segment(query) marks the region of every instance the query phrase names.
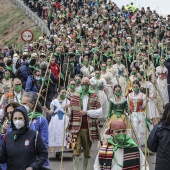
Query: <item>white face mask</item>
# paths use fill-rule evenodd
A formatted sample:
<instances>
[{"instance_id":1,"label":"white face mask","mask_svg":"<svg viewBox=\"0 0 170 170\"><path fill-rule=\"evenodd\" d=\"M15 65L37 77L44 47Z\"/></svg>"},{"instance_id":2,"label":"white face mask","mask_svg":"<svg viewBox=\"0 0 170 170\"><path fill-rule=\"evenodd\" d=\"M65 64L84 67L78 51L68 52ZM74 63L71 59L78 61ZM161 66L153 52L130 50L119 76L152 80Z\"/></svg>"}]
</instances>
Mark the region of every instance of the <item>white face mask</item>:
<instances>
[{"instance_id":1,"label":"white face mask","mask_svg":"<svg viewBox=\"0 0 170 170\"><path fill-rule=\"evenodd\" d=\"M25 123L23 120L16 120L12 122L14 123L14 124L17 129L22 129L20 128L24 127Z\"/></svg>"},{"instance_id":2,"label":"white face mask","mask_svg":"<svg viewBox=\"0 0 170 170\"><path fill-rule=\"evenodd\" d=\"M30 112L30 108L26 105L23 105L27 111L28 114Z\"/></svg>"}]
</instances>

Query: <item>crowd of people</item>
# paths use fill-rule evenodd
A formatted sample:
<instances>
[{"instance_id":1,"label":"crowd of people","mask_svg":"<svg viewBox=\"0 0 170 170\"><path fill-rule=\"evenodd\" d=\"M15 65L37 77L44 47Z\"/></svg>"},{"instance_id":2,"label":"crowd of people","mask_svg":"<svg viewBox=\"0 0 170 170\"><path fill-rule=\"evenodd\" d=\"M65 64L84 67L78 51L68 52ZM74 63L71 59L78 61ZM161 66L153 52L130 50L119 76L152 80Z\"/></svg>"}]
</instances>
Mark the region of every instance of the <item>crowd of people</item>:
<instances>
[{"instance_id":1,"label":"crowd of people","mask_svg":"<svg viewBox=\"0 0 170 170\"><path fill-rule=\"evenodd\" d=\"M151 151L158 152L156 162L156 170L162 168L166 170L170 168L168 159L164 157L163 151L168 158L170 152L168 148L170 118L169 114L170 88L170 14L165 18L153 10L135 7L132 3L119 8L114 2L98 1L93 0L85 1L60 1L24 0L25 4L29 6L40 17L45 20L51 32L51 36L43 35L36 41L26 44L22 50L18 49L13 45L2 47L0 51L0 163L0 170L19 170L27 170L45 168L49 166L48 152L56 153L56 156L63 156L59 154L62 150L73 150L73 164L74 170L79 170L79 160L82 150L84 155L83 164L83 170L87 170L91 147L93 141L99 141L99 150L94 165L94 170L115 169L132 169L149 170L149 166L141 148L147 148L147 140L149 134L148 146Z\"/></svg>"}]
</instances>

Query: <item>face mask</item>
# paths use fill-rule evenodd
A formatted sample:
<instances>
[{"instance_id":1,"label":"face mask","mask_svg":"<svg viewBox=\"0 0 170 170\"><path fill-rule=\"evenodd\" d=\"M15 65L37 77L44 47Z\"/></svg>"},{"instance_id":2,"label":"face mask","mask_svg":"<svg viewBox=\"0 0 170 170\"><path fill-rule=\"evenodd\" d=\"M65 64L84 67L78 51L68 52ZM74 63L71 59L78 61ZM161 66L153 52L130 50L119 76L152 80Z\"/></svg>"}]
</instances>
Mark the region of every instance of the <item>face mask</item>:
<instances>
[{"instance_id":1,"label":"face mask","mask_svg":"<svg viewBox=\"0 0 170 170\"><path fill-rule=\"evenodd\" d=\"M114 92L115 96L120 97L121 96L121 92L115 92L115 94Z\"/></svg>"},{"instance_id":2,"label":"face mask","mask_svg":"<svg viewBox=\"0 0 170 170\"><path fill-rule=\"evenodd\" d=\"M121 60L119 59L118 58L117 63L121 63Z\"/></svg>"},{"instance_id":3,"label":"face mask","mask_svg":"<svg viewBox=\"0 0 170 170\"><path fill-rule=\"evenodd\" d=\"M85 54L88 54L88 51L85 51Z\"/></svg>"},{"instance_id":4,"label":"face mask","mask_svg":"<svg viewBox=\"0 0 170 170\"><path fill-rule=\"evenodd\" d=\"M23 120L16 120L12 122L14 123L14 124L17 129L22 129L20 128L24 127L25 123Z\"/></svg>"},{"instance_id":5,"label":"face mask","mask_svg":"<svg viewBox=\"0 0 170 170\"><path fill-rule=\"evenodd\" d=\"M70 85L70 89L74 91L75 89L75 85Z\"/></svg>"},{"instance_id":6,"label":"face mask","mask_svg":"<svg viewBox=\"0 0 170 170\"><path fill-rule=\"evenodd\" d=\"M8 79L9 77L8 73L7 75L6 73L4 76L5 79Z\"/></svg>"},{"instance_id":7,"label":"face mask","mask_svg":"<svg viewBox=\"0 0 170 170\"><path fill-rule=\"evenodd\" d=\"M36 77L36 80L39 80L37 81L41 80L41 77Z\"/></svg>"},{"instance_id":8,"label":"face mask","mask_svg":"<svg viewBox=\"0 0 170 170\"><path fill-rule=\"evenodd\" d=\"M61 94L60 97L63 101L64 100L66 96L65 94Z\"/></svg>"},{"instance_id":9,"label":"face mask","mask_svg":"<svg viewBox=\"0 0 170 170\"><path fill-rule=\"evenodd\" d=\"M84 65L87 66L88 64L88 62L84 62Z\"/></svg>"},{"instance_id":10,"label":"face mask","mask_svg":"<svg viewBox=\"0 0 170 170\"><path fill-rule=\"evenodd\" d=\"M136 78L137 81L141 81L141 78L139 77Z\"/></svg>"},{"instance_id":11,"label":"face mask","mask_svg":"<svg viewBox=\"0 0 170 170\"><path fill-rule=\"evenodd\" d=\"M70 32L67 32L67 34L70 34Z\"/></svg>"},{"instance_id":12,"label":"face mask","mask_svg":"<svg viewBox=\"0 0 170 170\"><path fill-rule=\"evenodd\" d=\"M133 88L133 90L136 94L137 93L139 92L139 88Z\"/></svg>"},{"instance_id":13,"label":"face mask","mask_svg":"<svg viewBox=\"0 0 170 170\"><path fill-rule=\"evenodd\" d=\"M102 67L102 71L106 71L106 67Z\"/></svg>"},{"instance_id":14,"label":"face mask","mask_svg":"<svg viewBox=\"0 0 170 170\"><path fill-rule=\"evenodd\" d=\"M51 45L47 45L47 48L51 48Z\"/></svg>"},{"instance_id":15,"label":"face mask","mask_svg":"<svg viewBox=\"0 0 170 170\"><path fill-rule=\"evenodd\" d=\"M164 64L164 62L160 62L160 65L163 66Z\"/></svg>"},{"instance_id":16,"label":"face mask","mask_svg":"<svg viewBox=\"0 0 170 170\"><path fill-rule=\"evenodd\" d=\"M77 80L75 81L77 86L78 85L80 84L80 80Z\"/></svg>"},{"instance_id":17,"label":"face mask","mask_svg":"<svg viewBox=\"0 0 170 170\"><path fill-rule=\"evenodd\" d=\"M111 66L111 62L110 61L106 63L108 64L106 65Z\"/></svg>"},{"instance_id":18,"label":"face mask","mask_svg":"<svg viewBox=\"0 0 170 170\"><path fill-rule=\"evenodd\" d=\"M97 78L100 78L100 74L95 74L96 79Z\"/></svg>"},{"instance_id":19,"label":"face mask","mask_svg":"<svg viewBox=\"0 0 170 170\"><path fill-rule=\"evenodd\" d=\"M131 72L132 75L136 75L136 72L134 71Z\"/></svg>"},{"instance_id":20,"label":"face mask","mask_svg":"<svg viewBox=\"0 0 170 170\"><path fill-rule=\"evenodd\" d=\"M28 114L30 112L30 108L26 105L23 105L27 111Z\"/></svg>"},{"instance_id":21,"label":"face mask","mask_svg":"<svg viewBox=\"0 0 170 170\"><path fill-rule=\"evenodd\" d=\"M118 134L115 136L115 140L119 143L124 143L126 140L126 134Z\"/></svg>"},{"instance_id":22,"label":"face mask","mask_svg":"<svg viewBox=\"0 0 170 170\"><path fill-rule=\"evenodd\" d=\"M84 84L83 86L82 84L82 90L83 92L87 92L89 88L89 85Z\"/></svg>"},{"instance_id":23,"label":"face mask","mask_svg":"<svg viewBox=\"0 0 170 170\"><path fill-rule=\"evenodd\" d=\"M22 86L20 85L19 85L15 87L15 91L18 92L20 92L22 90Z\"/></svg>"}]
</instances>

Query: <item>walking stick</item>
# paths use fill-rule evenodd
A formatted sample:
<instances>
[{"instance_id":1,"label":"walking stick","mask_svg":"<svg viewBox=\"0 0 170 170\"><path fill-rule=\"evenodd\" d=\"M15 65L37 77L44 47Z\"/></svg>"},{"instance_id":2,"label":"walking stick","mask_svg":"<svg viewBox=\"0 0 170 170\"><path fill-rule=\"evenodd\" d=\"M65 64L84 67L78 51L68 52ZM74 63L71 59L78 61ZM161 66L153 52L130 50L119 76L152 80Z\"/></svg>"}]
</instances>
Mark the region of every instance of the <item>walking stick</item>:
<instances>
[{"instance_id":1,"label":"walking stick","mask_svg":"<svg viewBox=\"0 0 170 170\"><path fill-rule=\"evenodd\" d=\"M51 69L49 75L48 80L46 92L44 104L44 108L46 104L47 97L49 86L50 79L51 73ZM43 115L45 118L44 112L43 110Z\"/></svg>"},{"instance_id":2,"label":"walking stick","mask_svg":"<svg viewBox=\"0 0 170 170\"><path fill-rule=\"evenodd\" d=\"M42 90L42 89L44 85L43 81L41 87L42 88L40 88L36 102L34 107L32 116L29 123L29 127L31 125L33 117L34 117L35 112L38 102L39 101ZM51 60L53 55L51 55L49 62L47 66L47 67L44 78L47 76L48 69L50 65Z\"/></svg>"},{"instance_id":3,"label":"walking stick","mask_svg":"<svg viewBox=\"0 0 170 170\"><path fill-rule=\"evenodd\" d=\"M10 95L12 88L12 77L10 80L10 88L9 93L8 104L10 103Z\"/></svg>"},{"instance_id":4,"label":"walking stick","mask_svg":"<svg viewBox=\"0 0 170 170\"><path fill-rule=\"evenodd\" d=\"M62 138L62 154L61 154L61 163L60 163L60 170L62 170L62 164L63 164L63 154L64 154L64 140L65 140L65 132L66 132L65 125L66 125L66 111L67 109L64 110L64 127L63 127L63 138ZM66 106L67 106L67 101L68 99L67 99L67 96L68 96L68 89L66 93ZM69 82L69 79L70 79L70 75L69 75L68 82ZM68 83L69 84L69 83Z\"/></svg>"}]
</instances>

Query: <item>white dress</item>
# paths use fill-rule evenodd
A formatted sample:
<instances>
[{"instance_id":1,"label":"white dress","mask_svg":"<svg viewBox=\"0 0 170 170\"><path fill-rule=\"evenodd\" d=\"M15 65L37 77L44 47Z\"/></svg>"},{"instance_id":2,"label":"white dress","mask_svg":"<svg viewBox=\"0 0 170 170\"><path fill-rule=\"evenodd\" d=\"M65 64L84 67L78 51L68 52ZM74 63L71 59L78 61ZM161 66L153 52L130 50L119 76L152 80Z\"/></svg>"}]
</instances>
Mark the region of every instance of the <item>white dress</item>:
<instances>
[{"instance_id":1,"label":"white dress","mask_svg":"<svg viewBox=\"0 0 170 170\"><path fill-rule=\"evenodd\" d=\"M166 67L164 66L165 67L158 66L156 69L156 77L157 77L156 81L157 85L157 89L160 94L161 98L163 101L164 105L166 105L169 101L168 93L167 84L167 77L168 71Z\"/></svg>"},{"instance_id":2,"label":"white dress","mask_svg":"<svg viewBox=\"0 0 170 170\"><path fill-rule=\"evenodd\" d=\"M145 109L144 110L146 103L146 95L140 92L138 93L140 94L136 94L133 92L129 94L127 98L128 103L130 108L131 108L132 112L131 116L130 114L132 126L133 129L136 133L136 135L138 139L140 145L144 145L145 143L145 135L146 127L145 120L146 116ZM138 107L139 106L141 107Z\"/></svg>"},{"instance_id":3,"label":"white dress","mask_svg":"<svg viewBox=\"0 0 170 170\"><path fill-rule=\"evenodd\" d=\"M144 86L142 83L140 88L141 90L141 92L143 92L142 89L145 89L144 91L146 91L146 86L147 87L149 92L149 96L147 97L148 101L148 117L151 119L155 118L159 118L160 117L157 107L152 99L152 98L154 94L154 87L152 83L148 81L147 80L147 85L145 82Z\"/></svg>"},{"instance_id":4,"label":"white dress","mask_svg":"<svg viewBox=\"0 0 170 170\"><path fill-rule=\"evenodd\" d=\"M87 67L83 66L80 70L80 71L83 75L85 77L91 76L89 75L94 71L94 67L90 66Z\"/></svg>"},{"instance_id":5,"label":"white dress","mask_svg":"<svg viewBox=\"0 0 170 170\"><path fill-rule=\"evenodd\" d=\"M49 152L60 152L62 148L63 135L64 129L64 115L62 119L63 120L60 120L58 114L60 111L64 113L63 106L71 104L70 103L70 101L68 99L66 104L66 99L61 103L57 100L59 99L54 99L51 103L50 107L52 112L54 112L54 115L52 115L48 130L49 132ZM68 125L69 118L66 114L66 118L65 129L66 129ZM66 134L65 136L64 143L64 147L66 147L67 141L66 143L66 138L71 134Z\"/></svg>"},{"instance_id":6,"label":"white dress","mask_svg":"<svg viewBox=\"0 0 170 170\"><path fill-rule=\"evenodd\" d=\"M107 84L108 94L108 99L112 98L113 96L113 91L112 84L113 80L112 75L110 72L105 72L107 73L101 73L101 78L104 78Z\"/></svg>"},{"instance_id":7,"label":"white dress","mask_svg":"<svg viewBox=\"0 0 170 170\"><path fill-rule=\"evenodd\" d=\"M106 88L107 90L107 85L105 79L103 78L101 78L98 80L94 77L90 79L90 83L91 87L95 92L96 93L98 94L99 99L102 109L102 116L99 118L107 118L108 111L109 105L107 97L104 91Z\"/></svg>"},{"instance_id":8,"label":"white dress","mask_svg":"<svg viewBox=\"0 0 170 170\"><path fill-rule=\"evenodd\" d=\"M114 72L114 74L117 78L118 76L118 82L121 87L122 91L122 94L125 96L127 88L128 88L128 86L127 82L126 77L124 77L126 74L125 66L123 64L117 65L119 64L114 64L113 66L115 74Z\"/></svg>"}]
</instances>

